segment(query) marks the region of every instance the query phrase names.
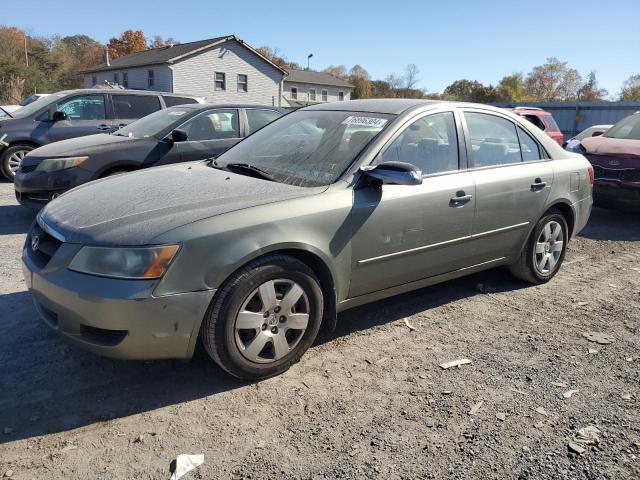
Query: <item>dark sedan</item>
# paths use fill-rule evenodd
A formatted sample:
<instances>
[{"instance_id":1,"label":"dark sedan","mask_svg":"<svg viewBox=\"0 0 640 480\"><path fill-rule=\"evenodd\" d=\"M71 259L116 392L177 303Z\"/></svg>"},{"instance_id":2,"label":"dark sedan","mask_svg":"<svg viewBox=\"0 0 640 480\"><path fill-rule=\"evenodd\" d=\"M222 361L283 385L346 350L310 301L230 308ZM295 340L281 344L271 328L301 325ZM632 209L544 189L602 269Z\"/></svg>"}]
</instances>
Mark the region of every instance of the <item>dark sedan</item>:
<instances>
[{"instance_id":1,"label":"dark sedan","mask_svg":"<svg viewBox=\"0 0 640 480\"><path fill-rule=\"evenodd\" d=\"M121 173L159 165L217 157L245 137L286 113L283 109L250 105L225 105L192 104L173 107L153 113L111 134L100 134L71 139L47 145L32 151L24 158L14 180L16 197L21 204L39 207L68 190L89 181Z\"/></svg>"}]
</instances>

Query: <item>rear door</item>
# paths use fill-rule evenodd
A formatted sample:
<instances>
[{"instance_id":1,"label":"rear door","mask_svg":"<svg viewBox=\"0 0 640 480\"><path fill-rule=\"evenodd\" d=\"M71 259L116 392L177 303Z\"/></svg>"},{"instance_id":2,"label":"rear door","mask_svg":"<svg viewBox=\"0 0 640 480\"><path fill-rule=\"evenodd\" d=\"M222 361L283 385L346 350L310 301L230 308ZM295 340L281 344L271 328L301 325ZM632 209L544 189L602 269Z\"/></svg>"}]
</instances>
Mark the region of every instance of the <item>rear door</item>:
<instances>
[{"instance_id":1,"label":"rear door","mask_svg":"<svg viewBox=\"0 0 640 480\"><path fill-rule=\"evenodd\" d=\"M532 224L538 220L543 213L553 181L553 170L541 145L526 131L506 116L484 110L464 109L463 114L466 141L472 177L476 187L476 212L473 227L473 244L469 252L475 264L510 256L519 251Z\"/></svg>"},{"instance_id":2,"label":"rear door","mask_svg":"<svg viewBox=\"0 0 640 480\"><path fill-rule=\"evenodd\" d=\"M49 142L53 142L82 136L100 133L109 133L112 129L112 122L108 113L106 94L93 94L82 94L70 96L63 99L53 105L50 111L50 116L56 111L64 112L67 116L67 120L62 120L50 123L46 137Z\"/></svg>"},{"instance_id":3,"label":"rear door","mask_svg":"<svg viewBox=\"0 0 640 480\"><path fill-rule=\"evenodd\" d=\"M160 99L157 95L111 94L114 114L114 122L113 129L115 130L125 126L134 121L161 109Z\"/></svg>"},{"instance_id":4,"label":"rear door","mask_svg":"<svg viewBox=\"0 0 640 480\"><path fill-rule=\"evenodd\" d=\"M187 141L174 144L175 152L180 154L180 161L190 161L217 157L241 140L239 109L212 109L200 113L177 128L186 131L188 137Z\"/></svg>"},{"instance_id":5,"label":"rear door","mask_svg":"<svg viewBox=\"0 0 640 480\"><path fill-rule=\"evenodd\" d=\"M423 115L409 121L383 149L374 164L389 161L399 161L413 164L423 172L422 185L386 185L356 189L354 193L352 252L353 256L352 276L349 295L353 297L467 267L466 251L470 242L475 208L475 189L471 175L466 169L465 153L457 141L462 138L460 123L452 110ZM350 142L354 140L362 132L351 132Z\"/></svg>"},{"instance_id":6,"label":"rear door","mask_svg":"<svg viewBox=\"0 0 640 480\"><path fill-rule=\"evenodd\" d=\"M244 136L249 135L260 129L266 125L281 117L283 113L270 109L248 108L244 110L246 117L246 131Z\"/></svg>"}]
</instances>

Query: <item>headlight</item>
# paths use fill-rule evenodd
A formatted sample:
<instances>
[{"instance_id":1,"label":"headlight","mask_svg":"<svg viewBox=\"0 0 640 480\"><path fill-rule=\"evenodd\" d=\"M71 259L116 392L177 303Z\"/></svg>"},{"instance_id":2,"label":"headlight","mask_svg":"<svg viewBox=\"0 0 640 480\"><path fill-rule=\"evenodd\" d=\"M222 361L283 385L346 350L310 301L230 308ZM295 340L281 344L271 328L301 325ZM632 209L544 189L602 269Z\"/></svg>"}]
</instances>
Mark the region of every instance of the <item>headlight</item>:
<instances>
[{"instance_id":1,"label":"headlight","mask_svg":"<svg viewBox=\"0 0 640 480\"><path fill-rule=\"evenodd\" d=\"M107 277L133 279L153 279L162 277L179 249L179 245L168 245L170 246L120 248L98 247L85 246L75 255L68 268L78 272Z\"/></svg>"},{"instance_id":2,"label":"headlight","mask_svg":"<svg viewBox=\"0 0 640 480\"><path fill-rule=\"evenodd\" d=\"M81 165L83 163L90 157L86 156L79 156L77 157L51 158L44 159L36 168L37 171L51 172L65 169Z\"/></svg>"}]
</instances>

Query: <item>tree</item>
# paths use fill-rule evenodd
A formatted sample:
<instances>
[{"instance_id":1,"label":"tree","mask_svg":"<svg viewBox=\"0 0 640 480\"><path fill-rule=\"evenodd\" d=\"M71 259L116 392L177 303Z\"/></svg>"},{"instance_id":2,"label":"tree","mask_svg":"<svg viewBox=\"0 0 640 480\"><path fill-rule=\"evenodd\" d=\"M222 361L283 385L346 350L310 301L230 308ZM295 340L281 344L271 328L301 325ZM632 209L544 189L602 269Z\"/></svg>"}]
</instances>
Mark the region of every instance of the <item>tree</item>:
<instances>
[{"instance_id":1,"label":"tree","mask_svg":"<svg viewBox=\"0 0 640 480\"><path fill-rule=\"evenodd\" d=\"M608 95L608 91L602 88L598 88L598 83L595 71L591 71L588 75L586 84L585 82L578 92L578 101L602 101Z\"/></svg>"},{"instance_id":2,"label":"tree","mask_svg":"<svg viewBox=\"0 0 640 480\"><path fill-rule=\"evenodd\" d=\"M582 78L577 70L568 67L568 62L563 62L554 57L547 58L547 63L534 67L527 77L525 84L528 91L534 96L536 100L549 102L554 101L571 101L577 99L579 91L582 85Z\"/></svg>"},{"instance_id":3,"label":"tree","mask_svg":"<svg viewBox=\"0 0 640 480\"><path fill-rule=\"evenodd\" d=\"M295 62L290 62L282 55L277 47L275 49L265 46L263 46L256 49L258 52L280 68L290 69L294 69L299 70L301 66Z\"/></svg>"},{"instance_id":4,"label":"tree","mask_svg":"<svg viewBox=\"0 0 640 480\"><path fill-rule=\"evenodd\" d=\"M464 80L458 80L446 87L443 93L443 98L458 101L464 101L482 103L494 102L498 100L498 93L492 85L486 86L475 80Z\"/></svg>"},{"instance_id":5,"label":"tree","mask_svg":"<svg viewBox=\"0 0 640 480\"><path fill-rule=\"evenodd\" d=\"M624 83L620 95L620 101L640 101L640 74L630 76Z\"/></svg>"},{"instance_id":6,"label":"tree","mask_svg":"<svg viewBox=\"0 0 640 480\"><path fill-rule=\"evenodd\" d=\"M402 87L402 79L396 75L392 73L385 78L385 82L389 84L390 88L395 91Z\"/></svg>"},{"instance_id":7,"label":"tree","mask_svg":"<svg viewBox=\"0 0 640 480\"><path fill-rule=\"evenodd\" d=\"M344 65L330 65L323 70L323 72L327 73L335 77L343 79L347 77L348 76L346 68Z\"/></svg>"},{"instance_id":8,"label":"tree","mask_svg":"<svg viewBox=\"0 0 640 480\"><path fill-rule=\"evenodd\" d=\"M395 96L395 90L387 81L383 80L375 80L371 82L371 98L387 98Z\"/></svg>"},{"instance_id":9,"label":"tree","mask_svg":"<svg viewBox=\"0 0 640 480\"><path fill-rule=\"evenodd\" d=\"M132 53L147 50L147 41L146 37L142 31L127 30L120 35L120 37L114 37L109 40L108 45L108 49L110 58L113 59Z\"/></svg>"},{"instance_id":10,"label":"tree","mask_svg":"<svg viewBox=\"0 0 640 480\"><path fill-rule=\"evenodd\" d=\"M405 87L408 89L413 89L420 79L419 76L419 71L418 67L414 64L409 64L405 69Z\"/></svg>"},{"instance_id":11,"label":"tree","mask_svg":"<svg viewBox=\"0 0 640 480\"><path fill-rule=\"evenodd\" d=\"M350 69L348 78L347 79L354 87L351 96L352 99L365 98L370 98L372 90L371 86L371 82L369 79L369 73L363 67L357 64Z\"/></svg>"},{"instance_id":12,"label":"tree","mask_svg":"<svg viewBox=\"0 0 640 480\"><path fill-rule=\"evenodd\" d=\"M527 90L525 85L524 78L522 73L513 73L513 74L503 77L498 84L496 88L497 96L499 101L512 102L521 102L532 101L533 99Z\"/></svg>"},{"instance_id":13,"label":"tree","mask_svg":"<svg viewBox=\"0 0 640 480\"><path fill-rule=\"evenodd\" d=\"M180 43L172 37L168 37L167 39L163 39L160 35L154 35L149 45L150 49L166 47L172 45L176 45Z\"/></svg>"}]
</instances>

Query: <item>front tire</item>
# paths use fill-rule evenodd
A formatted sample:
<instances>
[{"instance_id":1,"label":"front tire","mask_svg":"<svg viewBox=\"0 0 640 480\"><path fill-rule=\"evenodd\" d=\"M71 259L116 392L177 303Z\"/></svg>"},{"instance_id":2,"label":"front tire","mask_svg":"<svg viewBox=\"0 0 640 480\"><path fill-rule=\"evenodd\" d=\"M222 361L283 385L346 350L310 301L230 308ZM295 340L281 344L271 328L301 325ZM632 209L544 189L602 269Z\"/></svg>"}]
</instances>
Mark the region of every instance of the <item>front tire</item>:
<instances>
[{"instance_id":1,"label":"front tire","mask_svg":"<svg viewBox=\"0 0 640 480\"><path fill-rule=\"evenodd\" d=\"M562 214L555 210L551 210L539 220L526 243L517 262L511 266L511 273L518 278L533 284L539 284L546 283L557 274L564 259L568 241L568 226L566 220Z\"/></svg>"},{"instance_id":2,"label":"front tire","mask_svg":"<svg viewBox=\"0 0 640 480\"><path fill-rule=\"evenodd\" d=\"M316 338L320 327L323 311L323 294L316 275L308 266L295 258L285 255L271 255L252 262L232 275L215 296L204 320L201 330L201 340L210 357L227 372L236 377L248 380L256 380L273 376L284 372L300 359Z\"/></svg>"},{"instance_id":3,"label":"front tire","mask_svg":"<svg viewBox=\"0 0 640 480\"><path fill-rule=\"evenodd\" d=\"M2 170L2 174L9 180L13 182L16 173L19 168L23 158L35 147L25 144L17 144L6 148L2 154L0 161L0 169Z\"/></svg>"}]
</instances>

